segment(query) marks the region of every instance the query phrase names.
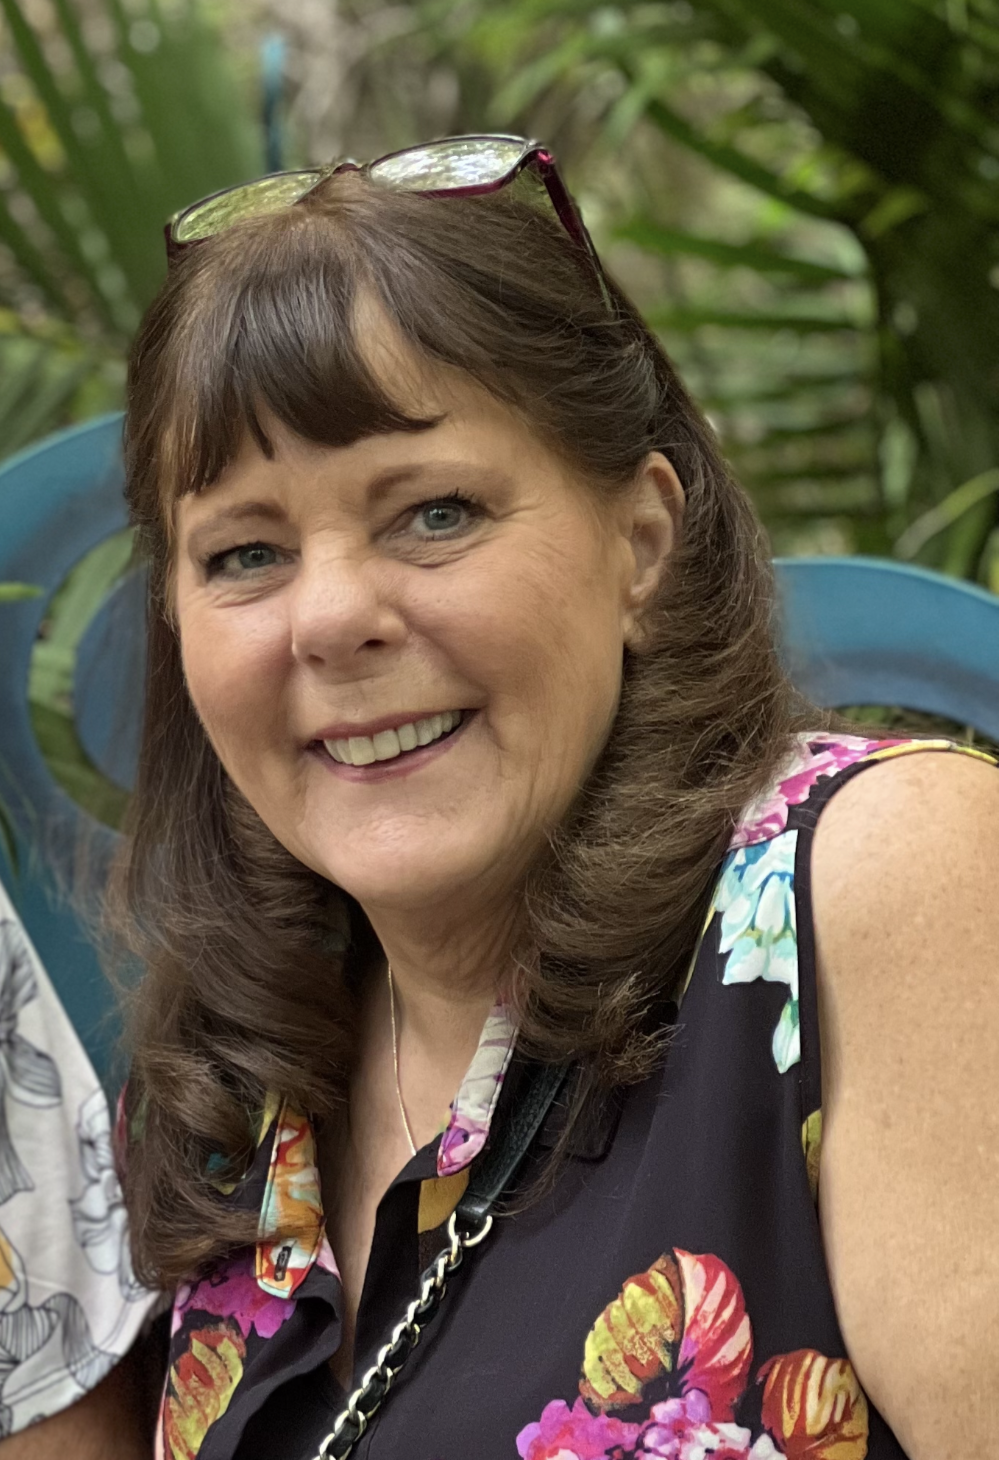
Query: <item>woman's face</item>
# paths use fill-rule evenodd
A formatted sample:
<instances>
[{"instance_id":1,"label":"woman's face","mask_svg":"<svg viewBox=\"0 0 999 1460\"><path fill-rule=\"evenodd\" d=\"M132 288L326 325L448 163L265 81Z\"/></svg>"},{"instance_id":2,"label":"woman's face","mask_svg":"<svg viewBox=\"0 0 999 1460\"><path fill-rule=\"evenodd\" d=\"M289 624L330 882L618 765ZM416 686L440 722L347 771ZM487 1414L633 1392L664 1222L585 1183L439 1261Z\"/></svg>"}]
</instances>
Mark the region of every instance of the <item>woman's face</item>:
<instances>
[{"instance_id":1,"label":"woman's face","mask_svg":"<svg viewBox=\"0 0 999 1460\"><path fill-rule=\"evenodd\" d=\"M468 908L510 895L548 830L564 815L607 739L618 701L623 653L670 544L681 491L664 457L652 456L630 496L609 506L595 498L509 409L456 373L422 374L395 346L393 381L407 411L443 419L425 432L381 435L335 450L312 445L267 422L276 453L268 460L250 439L216 486L177 504L176 607L187 683L195 707L226 770L275 836L294 856L353 895L369 912Z\"/></svg>"}]
</instances>

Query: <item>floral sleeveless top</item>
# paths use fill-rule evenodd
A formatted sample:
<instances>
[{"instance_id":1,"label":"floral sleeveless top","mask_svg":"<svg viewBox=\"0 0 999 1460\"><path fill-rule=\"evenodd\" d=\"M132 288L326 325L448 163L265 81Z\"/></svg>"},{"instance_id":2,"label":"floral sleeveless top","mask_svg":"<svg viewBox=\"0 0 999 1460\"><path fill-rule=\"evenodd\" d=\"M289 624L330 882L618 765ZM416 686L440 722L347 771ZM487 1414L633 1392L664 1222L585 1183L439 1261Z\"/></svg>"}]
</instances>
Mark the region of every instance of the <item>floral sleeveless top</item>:
<instances>
[{"instance_id":1,"label":"floral sleeveless top","mask_svg":"<svg viewBox=\"0 0 999 1460\"><path fill-rule=\"evenodd\" d=\"M990 757L939 741L881 741L819 734L803 736L773 790L747 809L734 832L679 1005L673 1040L656 1076L623 1092L575 1142L552 1196L498 1222L489 1240L454 1280L442 1310L353 1455L359 1460L866 1460L905 1460L901 1447L857 1383L837 1322L816 1210L823 1118L809 870L812 836L823 805L847 779L887 757L936 750ZM312 1130L304 1115L275 1100L265 1113L257 1160L231 1197L260 1211L260 1241L177 1293L156 1449L162 1460L311 1460L346 1400L327 1363L342 1341L342 1294L335 1255L325 1236ZM496 1007L442 1133L413 1157L381 1200L356 1327L356 1384L415 1291L421 1270L444 1245L444 1229L491 1130L515 1108L520 1072L510 1018ZM554 1107L528 1160L540 1160L558 1137L559 1109ZM267 1236L277 1229L294 1234L277 1244Z\"/></svg>"}]
</instances>

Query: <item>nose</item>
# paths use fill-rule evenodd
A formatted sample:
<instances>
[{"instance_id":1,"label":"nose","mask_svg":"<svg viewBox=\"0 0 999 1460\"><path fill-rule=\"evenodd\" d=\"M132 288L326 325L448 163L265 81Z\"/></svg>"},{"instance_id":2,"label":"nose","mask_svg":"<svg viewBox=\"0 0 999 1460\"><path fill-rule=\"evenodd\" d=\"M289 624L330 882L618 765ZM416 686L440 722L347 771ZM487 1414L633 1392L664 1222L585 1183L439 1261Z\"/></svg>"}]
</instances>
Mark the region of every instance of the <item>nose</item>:
<instances>
[{"instance_id":1,"label":"nose","mask_svg":"<svg viewBox=\"0 0 999 1460\"><path fill-rule=\"evenodd\" d=\"M358 656L399 645L405 636L405 625L399 610L390 600L385 574L376 562L344 552L320 552L303 555L291 592L291 647L295 659L304 664L356 671Z\"/></svg>"}]
</instances>

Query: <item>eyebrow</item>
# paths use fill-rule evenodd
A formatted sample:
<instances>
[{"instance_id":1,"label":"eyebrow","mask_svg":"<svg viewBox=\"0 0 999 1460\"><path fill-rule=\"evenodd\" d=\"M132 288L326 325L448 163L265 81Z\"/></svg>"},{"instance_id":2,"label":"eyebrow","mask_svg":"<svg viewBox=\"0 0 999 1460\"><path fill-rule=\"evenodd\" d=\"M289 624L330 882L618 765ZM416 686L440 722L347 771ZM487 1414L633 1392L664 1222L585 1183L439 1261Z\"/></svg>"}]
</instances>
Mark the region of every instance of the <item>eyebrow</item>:
<instances>
[{"instance_id":1,"label":"eyebrow","mask_svg":"<svg viewBox=\"0 0 999 1460\"><path fill-rule=\"evenodd\" d=\"M237 524L250 519L283 522L286 516L282 508L272 502L254 500L222 508L192 530L188 539L188 549L195 551L202 539L221 528Z\"/></svg>"},{"instance_id":2,"label":"eyebrow","mask_svg":"<svg viewBox=\"0 0 999 1460\"><path fill-rule=\"evenodd\" d=\"M511 479L508 473L498 468L484 464L449 461L431 461L420 463L413 463L387 469L373 477L367 485L367 492L372 499L377 501L395 487L406 481L416 482L427 477L456 483L467 482L470 477L496 487L509 486Z\"/></svg>"}]
</instances>

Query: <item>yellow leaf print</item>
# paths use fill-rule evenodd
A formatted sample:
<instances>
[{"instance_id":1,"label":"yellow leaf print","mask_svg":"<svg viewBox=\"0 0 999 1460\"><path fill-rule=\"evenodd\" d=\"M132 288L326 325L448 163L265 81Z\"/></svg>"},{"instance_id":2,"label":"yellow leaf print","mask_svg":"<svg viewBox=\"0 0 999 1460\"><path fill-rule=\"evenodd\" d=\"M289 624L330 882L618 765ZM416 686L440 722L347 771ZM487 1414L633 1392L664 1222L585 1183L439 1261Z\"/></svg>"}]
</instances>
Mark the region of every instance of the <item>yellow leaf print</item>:
<instances>
[{"instance_id":1,"label":"yellow leaf print","mask_svg":"<svg viewBox=\"0 0 999 1460\"><path fill-rule=\"evenodd\" d=\"M172 1460L196 1460L208 1429L227 1409L233 1394L242 1377L245 1343L241 1332L234 1325L225 1324L191 1332L188 1349L171 1368L163 1418L165 1448Z\"/></svg>"},{"instance_id":2,"label":"yellow leaf print","mask_svg":"<svg viewBox=\"0 0 999 1460\"><path fill-rule=\"evenodd\" d=\"M627 1279L618 1297L606 1307L588 1334L585 1344L580 1394L592 1409L603 1411L641 1402L644 1383L673 1367L674 1351L682 1329L680 1282L675 1263L664 1255L647 1271Z\"/></svg>"}]
</instances>

